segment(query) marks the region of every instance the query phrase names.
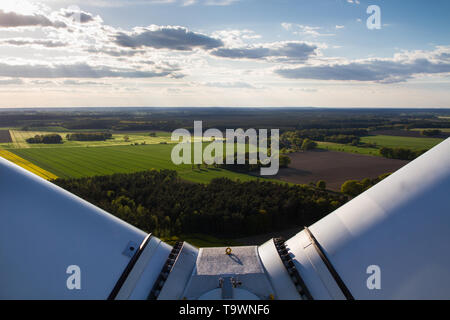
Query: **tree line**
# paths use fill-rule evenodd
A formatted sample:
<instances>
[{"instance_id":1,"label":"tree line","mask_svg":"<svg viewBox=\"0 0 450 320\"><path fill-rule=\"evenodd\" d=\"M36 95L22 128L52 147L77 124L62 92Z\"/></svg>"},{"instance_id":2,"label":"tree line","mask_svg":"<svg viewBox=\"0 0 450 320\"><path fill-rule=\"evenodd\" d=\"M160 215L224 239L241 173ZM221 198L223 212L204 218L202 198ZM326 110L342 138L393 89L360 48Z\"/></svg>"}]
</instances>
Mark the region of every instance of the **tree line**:
<instances>
[{"instance_id":1,"label":"tree line","mask_svg":"<svg viewBox=\"0 0 450 320\"><path fill-rule=\"evenodd\" d=\"M367 136L369 133L367 129L355 128L341 128L337 129L308 129L298 130L297 132L300 137L307 138L317 141L332 142L345 143L349 143L356 139L363 136Z\"/></svg>"},{"instance_id":2,"label":"tree line","mask_svg":"<svg viewBox=\"0 0 450 320\"><path fill-rule=\"evenodd\" d=\"M293 152L312 150L317 147L317 143L308 138L303 137L296 131L285 131L280 137L279 146L282 153L286 153Z\"/></svg>"},{"instance_id":3,"label":"tree line","mask_svg":"<svg viewBox=\"0 0 450 320\"><path fill-rule=\"evenodd\" d=\"M440 136L442 133L442 131L437 129L424 129L426 130L422 130L421 133L424 136L431 137L436 136Z\"/></svg>"},{"instance_id":4,"label":"tree line","mask_svg":"<svg viewBox=\"0 0 450 320\"><path fill-rule=\"evenodd\" d=\"M112 134L107 132L88 132L84 133L74 133L68 134L66 135L66 139L70 141L104 141L112 138Z\"/></svg>"},{"instance_id":5,"label":"tree line","mask_svg":"<svg viewBox=\"0 0 450 320\"><path fill-rule=\"evenodd\" d=\"M383 147L380 149L380 153L383 157L391 159L407 160L411 161L415 159L427 151L428 150L413 150L405 148L393 148Z\"/></svg>"},{"instance_id":6,"label":"tree line","mask_svg":"<svg viewBox=\"0 0 450 320\"><path fill-rule=\"evenodd\" d=\"M368 135L368 131L365 129L352 129L354 128L347 129L307 129L291 131L287 131L282 134L280 138L280 148L284 149L287 151L291 151L295 152L303 150L311 150L317 147L317 143L315 141L357 145L360 145L360 137Z\"/></svg>"},{"instance_id":7,"label":"tree line","mask_svg":"<svg viewBox=\"0 0 450 320\"><path fill-rule=\"evenodd\" d=\"M391 173L388 173L381 175L378 177L373 179L369 178L367 178L360 180L349 180L345 182L344 183L341 187L341 192L350 196L355 197L367 190L373 186L386 178L391 175Z\"/></svg>"},{"instance_id":8,"label":"tree line","mask_svg":"<svg viewBox=\"0 0 450 320\"><path fill-rule=\"evenodd\" d=\"M63 140L61 136L57 134L47 134L45 135L35 135L34 137L26 139L26 142L32 144L57 144L62 143Z\"/></svg>"},{"instance_id":9,"label":"tree line","mask_svg":"<svg viewBox=\"0 0 450 320\"><path fill-rule=\"evenodd\" d=\"M238 164L238 154L239 153L235 152L234 159L232 164L227 164L227 158L225 155L223 158L223 164L217 166L219 167L228 170L242 173L259 172L262 167L270 167L270 163L268 164L263 164L258 158L258 154L254 155L254 158L257 159L257 163L253 164L250 164L250 153L246 151L244 158L246 163L242 164ZM279 168L287 168L291 162L291 160L289 156L283 154L279 154ZM270 151L267 156L270 157Z\"/></svg>"}]
</instances>

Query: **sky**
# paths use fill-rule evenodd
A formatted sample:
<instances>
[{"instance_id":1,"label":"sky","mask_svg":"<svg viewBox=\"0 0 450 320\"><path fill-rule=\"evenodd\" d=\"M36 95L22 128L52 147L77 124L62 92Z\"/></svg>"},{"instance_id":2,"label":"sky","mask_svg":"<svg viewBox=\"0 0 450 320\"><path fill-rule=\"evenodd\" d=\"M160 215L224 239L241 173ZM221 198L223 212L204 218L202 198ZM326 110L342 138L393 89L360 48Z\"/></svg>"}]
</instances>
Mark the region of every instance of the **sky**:
<instances>
[{"instance_id":1,"label":"sky","mask_svg":"<svg viewBox=\"0 0 450 320\"><path fill-rule=\"evenodd\" d=\"M197 0L0 0L0 108L15 107L186 106L263 107L384 107L407 108L449 108L450 102L450 0L420 1L412 0Z\"/></svg>"}]
</instances>

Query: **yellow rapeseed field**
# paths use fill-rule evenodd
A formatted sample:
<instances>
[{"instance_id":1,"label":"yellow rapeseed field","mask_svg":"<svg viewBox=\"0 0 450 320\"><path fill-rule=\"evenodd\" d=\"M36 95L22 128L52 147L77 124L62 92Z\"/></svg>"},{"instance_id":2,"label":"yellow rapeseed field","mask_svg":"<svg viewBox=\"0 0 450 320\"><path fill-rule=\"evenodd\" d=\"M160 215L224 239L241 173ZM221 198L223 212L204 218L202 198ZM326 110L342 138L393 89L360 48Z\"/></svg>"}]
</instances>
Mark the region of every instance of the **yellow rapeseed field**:
<instances>
[{"instance_id":1,"label":"yellow rapeseed field","mask_svg":"<svg viewBox=\"0 0 450 320\"><path fill-rule=\"evenodd\" d=\"M0 157L2 157L31 172L47 180L52 180L58 178L57 176L41 168L22 158L6 150L1 150L0 148Z\"/></svg>"}]
</instances>

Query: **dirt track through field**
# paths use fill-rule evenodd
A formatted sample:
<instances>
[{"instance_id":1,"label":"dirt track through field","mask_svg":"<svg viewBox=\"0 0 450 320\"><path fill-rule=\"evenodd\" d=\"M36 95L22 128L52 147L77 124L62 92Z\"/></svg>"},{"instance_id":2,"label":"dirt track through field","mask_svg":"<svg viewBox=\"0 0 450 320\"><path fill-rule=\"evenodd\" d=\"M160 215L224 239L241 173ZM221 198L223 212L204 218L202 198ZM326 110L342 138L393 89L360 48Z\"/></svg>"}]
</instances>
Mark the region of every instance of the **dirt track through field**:
<instances>
[{"instance_id":1,"label":"dirt track through field","mask_svg":"<svg viewBox=\"0 0 450 320\"><path fill-rule=\"evenodd\" d=\"M0 143L11 143L12 141L11 137L10 132L9 130L0 130Z\"/></svg>"},{"instance_id":2,"label":"dirt track through field","mask_svg":"<svg viewBox=\"0 0 450 320\"><path fill-rule=\"evenodd\" d=\"M315 150L306 152L288 154L292 161L289 168L281 169L276 178L280 180L295 183L304 184L315 183L320 180L326 181L328 189L339 191L342 184L348 180L361 180L365 178L375 178L382 174L390 172L394 172L408 163L408 161L382 158L383 157L370 156L340 152Z\"/></svg>"}]
</instances>

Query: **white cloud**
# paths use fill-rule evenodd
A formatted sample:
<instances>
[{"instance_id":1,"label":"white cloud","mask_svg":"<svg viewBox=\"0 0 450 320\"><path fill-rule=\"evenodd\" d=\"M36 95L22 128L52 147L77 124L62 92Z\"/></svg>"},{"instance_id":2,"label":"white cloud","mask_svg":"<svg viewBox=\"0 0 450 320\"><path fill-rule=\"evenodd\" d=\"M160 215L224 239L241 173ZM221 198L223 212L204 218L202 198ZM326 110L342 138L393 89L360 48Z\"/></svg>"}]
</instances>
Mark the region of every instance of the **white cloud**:
<instances>
[{"instance_id":1,"label":"white cloud","mask_svg":"<svg viewBox=\"0 0 450 320\"><path fill-rule=\"evenodd\" d=\"M240 81L234 81L232 82L206 82L202 83L203 86L221 88L230 89L234 89L238 88L243 89L256 89L258 88L246 82Z\"/></svg>"},{"instance_id":2,"label":"white cloud","mask_svg":"<svg viewBox=\"0 0 450 320\"><path fill-rule=\"evenodd\" d=\"M144 70L138 70L127 68L120 68L101 65L95 66L84 63L66 64L39 65L35 64L26 64L16 65L0 62L0 76L7 77L30 78L143 78L164 77L173 75L170 71Z\"/></svg>"},{"instance_id":3,"label":"white cloud","mask_svg":"<svg viewBox=\"0 0 450 320\"><path fill-rule=\"evenodd\" d=\"M68 79L62 82L63 85L76 86L110 86L111 84L103 82L87 81L82 81L70 79Z\"/></svg>"},{"instance_id":4,"label":"white cloud","mask_svg":"<svg viewBox=\"0 0 450 320\"><path fill-rule=\"evenodd\" d=\"M295 35L310 37L314 38L318 37L327 36L334 36L334 34L328 33L322 33L318 30L320 30L324 29L321 27L311 26L284 22L280 24L284 30L291 32Z\"/></svg>"},{"instance_id":5,"label":"white cloud","mask_svg":"<svg viewBox=\"0 0 450 320\"><path fill-rule=\"evenodd\" d=\"M105 7L113 7L136 6L159 5L169 5L171 4L181 6L201 5L212 6L228 6L240 1L241 0L39 0L49 5L57 6L57 5L61 6L76 5L82 6Z\"/></svg>"},{"instance_id":6,"label":"white cloud","mask_svg":"<svg viewBox=\"0 0 450 320\"><path fill-rule=\"evenodd\" d=\"M245 46L248 42L253 40L260 39L261 35L256 34L254 31L246 29L240 30L235 29L233 30L223 30L217 31L212 33L212 37L220 40L228 47L236 47Z\"/></svg>"},{"instance_id":7,"label":"white cloud","mask_svg":"<svg viewBox=\"0 0 450 320\"><path fill-rule=\"evenodd\" d=\"M183 6L189 6L197 3L197 0L183 0L182 5Z\"/></svg>"},{"instance_id":8,"label":"white cloud","mask_svg":"<svg viewBox=\"0 0 450 320\"><path fill-rule=\"evenodd\" d=\"M29 27L34 27L38 26L41 27L47 27L62 28L66 27L66 23L59 21L53 21L44 15L42 14L23 14L15 12L9 12L0 10L0 28L6 28Z\"/></svg>"},{"instance_id":9,"label":"white cloud","mask_svg":"<svg viewBox=\"0 0 450 320\"><path fill-rule=\"evenodd\" d=\"M0 86L11 85L20 85L24 84L23 80L18 78L12 78L8 79L0 79Z\"/></svg>"},{"instance_id":10,"label":"white cloud","mask_svg":"<svg viewBox=\"0 0 450 320\"><path fill-rule=\"evenodd\" d=\"M308 60L309 58L318 54L318 45L297 41L286 41L284 42L267 43L250 45L243 47L221 48L216 49L211 52L212 55L217 57L233 59L269 60L282 61L295 61L300 62Z\"/></svg>"},{"instance_id":11,"label":"white cloud","mask_svg":"<svg viewBox=\"0 0 450 320\"><path fill-rule=\"evenodd\" d=\"M241 0L205 0L204 3L205 5L214 6L227 6L237 2Z\"/></svg>"},{"instance_id":12,"label":"white cloud","mask_svg":"<svg viewBox=\"0 0 450 320\"><path fill-rule=\"evenodd\" d=\"M223 42L219 39L216 39L203 34L190 31L187 28L178 26L159 26L154 25L144 28L135 28L133 32L129 33L125 32L120 32L115 35L115 43L120 46L130 48L136 48L149 47L157 49L166 49L184 51L189 51L195 48L201 48L207 50L223 46Z\"/></svg>"},{"instance_id":13,"label":"white cloud","mask_svg":"<svg viewBox=\"0 0 450 320\"><path fill-rule=\"evenodd\" d=\"M54 48L66 47L68 44L64 42L56 40L49 39L45 39L23 38L8 38L6 39L0 39L0 45L19 46L35 47Z\"/></svg>"},{"instance_id":14,"label":"white cloud","mask_svg":"<svg viewBox=\"0 0 450 320\"><path fill-rule=\"evenodd\" d=\"M299 67L297 68L283 68L276 70L277 74L285 78L292 79L335 80L344 81L378 82L379 83L393 83L404 82L417 76L436 75L444 75L450 73L450 47L438 47L436 50L428 52L424 51L403 52L395 55L390 59L386 59L376 58L352 61L348 61L343 63L323 64Z\"/></svg>"}]
</instances>

